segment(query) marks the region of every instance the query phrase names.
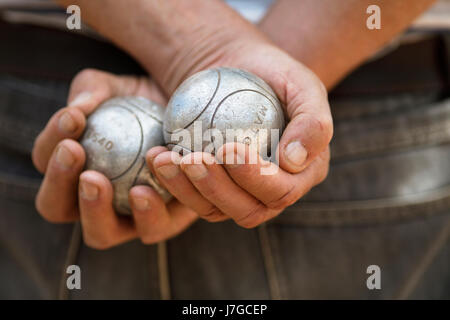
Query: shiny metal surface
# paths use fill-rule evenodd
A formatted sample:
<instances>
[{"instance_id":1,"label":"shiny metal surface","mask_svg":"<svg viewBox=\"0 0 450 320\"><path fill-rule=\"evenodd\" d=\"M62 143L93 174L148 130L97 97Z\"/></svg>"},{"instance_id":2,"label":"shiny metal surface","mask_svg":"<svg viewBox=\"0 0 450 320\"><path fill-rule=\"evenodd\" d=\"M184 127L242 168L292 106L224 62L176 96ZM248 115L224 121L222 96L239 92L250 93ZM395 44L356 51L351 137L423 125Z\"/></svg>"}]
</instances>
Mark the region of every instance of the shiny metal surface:
<instances>
[{"instance_id":1,"label":"shiny metal surface","mask_svg":"<svg viewBox=\"0 0 450 320\"><path fill-rule=\"evenodd\" d=\"M226 129L243 129L245 134L233 136L235 141L245 143L257 148L258 152L265 158L276 145L285 125L284 116L280 102L271 88L260 78L248 72L239 69L223 68L202 71L190 77L181 84L170 99L164 120L164 138L168 147L172 149L177 146L189 151L204 151L213 143L215 148L210 150L212 153L225 142ZM213 138L204 136L200 143L195 139L194 127L197 120L203 132L212 129L218 129L224 138L221 143ZM188 140L181 139L176 135L184 129L188 130L191 136ZM271 129L279 129L277 139L272 147L271 141Z\"/></svg>"},{"instance_id":2,"label":"shiny metal surface","mask_svg":"<svg viewBox=\"0 0 450 320\"><path fill-rule=\"evenodd\" d=\"M80 141L86 152L86 170L95 170L100 172L110 179L114 188L114 206L117 212L123 214L131 214L128 198L128 192L133 185L150 185L162 196L165 201L169 200L171 196L158 182L149 170L145 162L145 153L154 146L163 145L162 123L164 108L153 102L141 97L118 97L105 102L93 113L88 118L85 132Z\"/></svg>"}]
</instances>

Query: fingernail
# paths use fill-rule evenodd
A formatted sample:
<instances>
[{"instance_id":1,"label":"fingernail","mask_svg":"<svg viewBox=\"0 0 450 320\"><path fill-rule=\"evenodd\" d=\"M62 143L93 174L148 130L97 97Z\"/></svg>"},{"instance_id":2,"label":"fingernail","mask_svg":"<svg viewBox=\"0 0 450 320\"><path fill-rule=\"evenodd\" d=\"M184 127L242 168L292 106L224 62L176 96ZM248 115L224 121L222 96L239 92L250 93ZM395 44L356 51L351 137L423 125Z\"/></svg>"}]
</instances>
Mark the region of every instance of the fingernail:
<instances>
[{"instance_id":1,"label":"fingernail","mask_svg":"<svg viewBox=\"0 0 450 320\"><path fill-rule=\"evenodd\" d=\"M299 141L294 141L289 143L285 149L285 155L288 161L295 166L301 166L305 161L307 157L307 151Z\"/></svg>"},{"instance_id":2,"label":"fingernail","mask_svg":"<svg viewBox=\"0 0 450 320\"><path fill-rule=\"evenodd\" d=\"M56 156L56 160L59 165L64 169L68 169L72 167L75 161L73 155L69 149L63 146L60 146L57 151Z\"/></svg>"},{"instance_id":3,"label":"fingernail","mask_svg":"<svg viewBox=\"0 0 450 320\"><path fill-rule=\"evenodd\" d=\"M77 129L78 128L77 124L69 112L64 112L60 117L58 123L59 130L63 132L63 133L70 134L74 133Z\"/></svg>"},{"instance_id":4,"label":"fingernail","mask_svg":"<svg viewBox=\"0 0 450 320\"><path fill-rule=\"evenodd\" d=\"M92 96L93 95L89 92L83 92L79 94L70 102L69 106L73 106L80 105L88 101Z\"/></svg>"},{"instance_id":5,"label":"fingernail","mask_svg":"<svg viewBox=\"0 0 450 320\"><path fill-rule=\"evenodd\" d=\"M184 171L188 176L190 179L194 180L198 180L205 177L208 173L208 171L204 164L191 164L185 166Z\"/></svg>"},{"instance_id":6,"label":"fingernail","mask_svg":"<svg viewBox=\"0 0 450 320\"><path fill-rule=\"evenodd\" d=\"M133 198L133 205L136 210L141 211L147 211L149 208L149 202L147 199L141 198Z\"/></svg>"},{"instance_id":7,"label":"fingernail","mask_svg":"<svg viewBox=\"0 0 450 320\"><path fill-rule=\"evenodd\" d=\"M80 181L80 193L83 199L90 201L94 201L98 199L99 190L97 186L93 184L86 181Z\"/></svg>"},{"instance_id":8,"label":"fingernail","mask_svg":"<svg viewBox=\"0 0 450 320\"><path fill-rule=\"evenodd\" d=\"M179 171L178 167L174 165L165 165L156 169L160 175L166 179L171 179L178 175Z\"/></svg>"}]
</instances>

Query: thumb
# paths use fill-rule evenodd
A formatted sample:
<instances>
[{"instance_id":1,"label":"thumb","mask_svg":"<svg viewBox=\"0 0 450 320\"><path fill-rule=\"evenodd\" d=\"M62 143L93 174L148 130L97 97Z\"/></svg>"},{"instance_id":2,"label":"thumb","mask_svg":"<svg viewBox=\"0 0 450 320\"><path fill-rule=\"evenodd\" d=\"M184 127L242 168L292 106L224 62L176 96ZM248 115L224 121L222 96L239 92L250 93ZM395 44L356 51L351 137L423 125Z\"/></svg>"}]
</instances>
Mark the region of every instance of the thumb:
<instances>
[{"instance_id":1,"label":"thumb","mask_svg":"<svg viewBox=\"0 0 450 320\"><path fill-rule=\"evenodd\" d=\"M104 101L116 96L137 95L144 96L162 104L164 99L154 84L146 77L124 76L119 76L99 70L91 69L85 69L76 75L72 82L68 99L68 107L76 107L82 111L85 115L89 115Z\"/></svg>"},{"instance_id":2,"label":"thumb","mask_svg":"<svg viewBox=\"0 0 450 320\"><path fill-rule=\"evenodd\" d=\"M292 66L287 70L271 77L270 85L272 86L286 107L286 112L290 120L281 138L277 151L280 167L291 173L297 173L302 171L322 152L327 148L331 140L333 133L333 123L326 90L320 80L316 77L314 73L296 61L294 66Z\"/></svg>"}]
</instances>

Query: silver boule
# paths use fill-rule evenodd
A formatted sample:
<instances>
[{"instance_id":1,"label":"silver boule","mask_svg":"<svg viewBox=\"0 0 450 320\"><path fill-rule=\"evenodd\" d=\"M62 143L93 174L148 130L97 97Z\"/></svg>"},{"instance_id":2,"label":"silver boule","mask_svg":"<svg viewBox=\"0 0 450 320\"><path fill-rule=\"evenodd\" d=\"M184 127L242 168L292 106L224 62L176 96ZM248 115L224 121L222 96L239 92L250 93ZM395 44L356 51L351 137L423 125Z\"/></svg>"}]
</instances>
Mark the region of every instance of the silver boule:
<instances>
[{"instance_id":1,"label":"silver boule","mask_svg":"<svg viewBox=\"0 0 450 320\"><path fill-rule=\"evenodd\" d=\"M106 101L88 117L85 131L80 141L86 152L86 162L85 169L99 171L111 180L114 190L113 204L117 212L123 214L132 214L128 199L129 190L136 185L148 185L155 189L163 198L166 202L172 197L158 182L149 170L145 162L145 154L152 147L164 144L162 128L164 108L153 102L141 97L118 97Z\"/></svg>"},{"instance_id":2,"label":"silver boule","mask_svg":"<svg viewBox=\"0 0 450 320\"><path fill-rule=\"evenodd\" d=\"M232 142L226 139L228 129L241 129L245 132L234 136L234 141L244 143L255 148L264 159L270 159L270 151L274 149L285 126L284 114L279 100L274 92L268 84L258 77L244 70L228 68L218 68L202 71L192 76L183 82L174 93L169 101L164 120L164 138L167 146L171 149L179 151L208 151L212 153L225 142ZM218 141L211 134L202 140L195 139L194 129L195 125L200 126L202 132L218 130L224 139ZM180 139L179 132L189 130L191 139ZM277 141L272 144L273 133L271 129L278 129Z\"/></svg>"}]
</instances>

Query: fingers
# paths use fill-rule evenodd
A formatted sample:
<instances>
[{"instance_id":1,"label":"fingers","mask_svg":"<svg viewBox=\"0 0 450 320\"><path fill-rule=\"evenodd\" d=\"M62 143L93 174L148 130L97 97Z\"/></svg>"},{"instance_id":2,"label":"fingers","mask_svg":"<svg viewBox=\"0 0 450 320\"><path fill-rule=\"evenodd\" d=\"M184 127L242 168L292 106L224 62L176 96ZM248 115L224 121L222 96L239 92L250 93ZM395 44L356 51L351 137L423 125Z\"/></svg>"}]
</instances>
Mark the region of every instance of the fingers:
<instances>
[{"instance_id":1,"label":"fingers","mask_svg":"<svg viewBox=\"0 0 450 320\"><path fill-rule=\"evenodd\" d=\"M150 150L147 156L148 162L152 164L152 169L158 178L177 199L197 212L201 210L217 210L222 217L230 217L238 224L247 228L252 228L278 215L283 209L292 204L325 178L328 172L329 150L325 150L302 172L298 174L292 174L283 170L273 163L264 162L261 158L257 164L250 164L248 159L254 159L249 153L247 146L241 144L231 143L218 150L217 157L226 163L228 154L233 154L232 158L238 160L231 164L219 165L211 154L203 153L192 153L182 158L176 153L166 151L165 147L157 147ZM198 214L208 220L208 214Z\"/></svg>"},{"instance_id":2,"label":"fingers","mask_svg":"<svg viewBox=\"0 0 450 320\"><path fill-rule=\"evenodd\" d=\"M272 213L256 199L235 183L228 175L222 166L216 163L213 155L206 153L193 153L186 156L181 160L180 167L201 195L226 215L230 217L238 224L244 227L251 228L265 221Z\"/></svg>"},{"instance_id":3,"label":"fingers","mask_svg":"<svg viewBox=\"0 0 450 320\"><path fill-rule=\"evenodd\" d=\"M40 133L35 142L32 152L32 159L35 166L41 173L45 173L48 162L57 144L64 139L78 139L84 131L86 119L82 111L76 108L69 107L60 110L50 119L44 130Z\"/></svg>"},{"instance_id":4,"label":"fingers","mask_svg":"<svg viewBox=\"0 0 450 320\"><path fill-rule=\"evenodd\" d=\"M78 219L77 196L78 178L83 168L85 161L85 154L83 148L76 142L72 140L64 140L58 144L54 151L49 162L48 169L36 198L36 207L40 214L46 219L51 222L57 223L74 221Z\"/></svg>"},{"instance_id":5,"label":"fingers","mask_svg":"<svg viewBox=\"0 0 450 320\"><path fill-rule=\"evenodd\" d=\"M152 244L174 236L181 232L196 220L198 216L194 211L182 205L177 201L173 201L166 206L164 202L158 194L151 188L147 186L134 186L130 192L130 201L137 232L141 240L145 244Z\"/></svg>"},{"instance_id":6,"label":"fingers","mask_svg":"<svg viewBox=\"0 0 450 320\"><path fill-rule=\"evenodd\" d=\"M304 195L314 186L324 180L328 172L329 153L328 149L322 152L303 172L296 174L292 174L278 168L276 164L265 162L261 160L254 165L249 162L251 151L244 145L235 143L225 145L217 151L217 158L223 159L224 165L229 175L239 186L264 204L268 208L277 211L279 211L291 205ZM234 157L244 159L239 165L235 164L230 165L226 163L227 159L231 159Z\"/></svg>"},{"instance_id":7,"label":"fingers","mask_svg":"<svg viewBox=\"0 0 450 320\"><path fill-rule=\"evenodd\" d=\"M155 174L158 179L174 197L178 199L184 205L192 209L201 217L211 222L216 222L226 220L227 218L219 209L206 199L202 195L192 184L186 176L181 170L179 164L181 160L181 156L177 153L169 151L164 147L154 147L147 154L147 162L149 165L151 171Z\"/></svg>"},{"instance_id":8,"label":"fingers","mask_svg":"<svg viewBox=\"0 0 450 320\"><path fill-rule=\"evenodd\" d=\"M136 238L137 232L131 219L124 217L118 216L115 212L112 205L113 193L113 189L109 180L103 175L94 171L85 171L80 175L79 192L79 206L84 240L87 245L93 248L103 250Z\"/></svg>"},{"instance_id":9,"label":"fingers","mask_svg":"<svg viewBox=\"0 0 450 320\"><path fill-rule=\"evenodd\" d=\"M108 179L104 176L94 171L86 171L80 177L80 186L79 191L81 219L84 239L87 245L95 249L104 250L139 237L144 244L152 244L177 235L195 221L198 217L195 212L175 201L171 202L167 207L157 192L147 186L135 186L130 191L129 198L133 214L134 222L128 217L117 216L112 206L113 189Z\"/></svg>"}]
</instances>

